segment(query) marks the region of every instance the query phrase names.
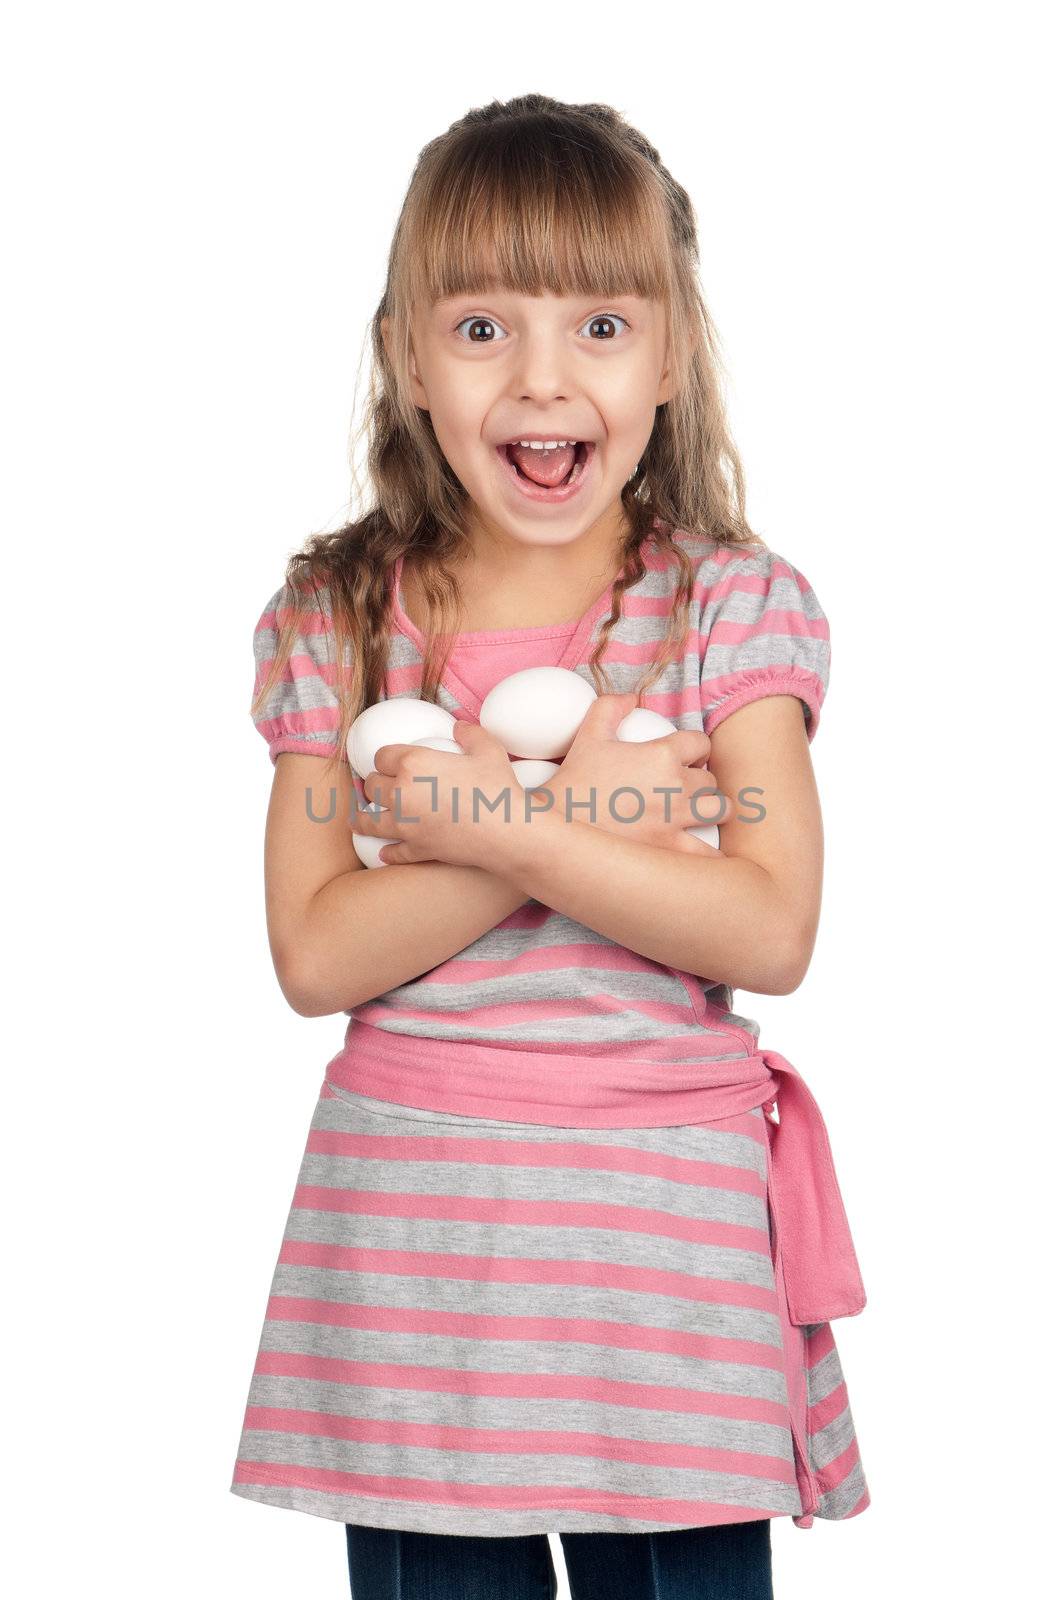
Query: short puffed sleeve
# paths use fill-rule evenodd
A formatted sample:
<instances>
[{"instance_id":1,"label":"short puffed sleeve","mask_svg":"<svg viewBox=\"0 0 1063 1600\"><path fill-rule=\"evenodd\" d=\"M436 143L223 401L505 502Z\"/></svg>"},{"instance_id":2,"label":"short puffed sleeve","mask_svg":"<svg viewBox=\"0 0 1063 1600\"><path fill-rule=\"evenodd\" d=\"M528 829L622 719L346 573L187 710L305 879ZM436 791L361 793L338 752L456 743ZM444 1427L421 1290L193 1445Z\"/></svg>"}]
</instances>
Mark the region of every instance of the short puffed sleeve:
<instances>
[{"instance_id":1,"label":"short puffed sleeve","mask_svg":"<svg viewBox=\"0 0 1063 1600\"><path fill-rule=\"evenodd\" d=\"M341 713L335 689L336 676L330 608L326 591L318 590L312 602L305 602L299 607L300 619L288 659L263 705L251 709L255 726L268 742L271 761L275 763L279 753L288 752L328 756L336 752ZM282 627L293 614L294 595L283 584L266 604L254 629L253 642L255 665L253 703L275 661Z\"/></svg>"},{"instance_id":2,"label":"short puffed sleeve","mask_svg":"<svg viewBox=\"0 0 1063 1600\"><path fill-rule=\"evenodd\" d=\"M701 699L705 733L710 733L730 714L759 697L791 693L802 702L809 743L817 730L830 673L830 639L827 618L808 580L789 560L765 547L750 552L721 546L700 567L701 611Z\"/></svg>"}]
</instances>

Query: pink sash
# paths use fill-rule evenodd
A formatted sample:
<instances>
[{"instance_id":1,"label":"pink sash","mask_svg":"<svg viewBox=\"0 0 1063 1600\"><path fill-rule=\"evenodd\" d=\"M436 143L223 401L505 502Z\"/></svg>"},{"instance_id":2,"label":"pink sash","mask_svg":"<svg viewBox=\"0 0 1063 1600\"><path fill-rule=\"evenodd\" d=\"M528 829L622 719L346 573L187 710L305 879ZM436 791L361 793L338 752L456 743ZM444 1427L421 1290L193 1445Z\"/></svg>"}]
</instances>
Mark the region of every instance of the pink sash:
<instances>
[{"instance_id":1,"label":"pink sash","mask_svg":"<svg viewBox=\"0 0 1063 1600\"><path fill-rule=\"evenodd\" d=\"M624 1060L616 1057L513 1049L399 1035L350 1018L344 1047L327 1065L326 1080L352 1092L419 1109L534 1124L567 1127L647 1127L711 1123L760 1107L778 1107L779 1122L765 1114L768 1137L768 1198L785 1300L793 1325L811 1325L859 1313L867 1302L823 1118L810 1090L794 1066L776 1051L761 1051L744 1058L702 1062Z\"/></svg>"}]
</instances>

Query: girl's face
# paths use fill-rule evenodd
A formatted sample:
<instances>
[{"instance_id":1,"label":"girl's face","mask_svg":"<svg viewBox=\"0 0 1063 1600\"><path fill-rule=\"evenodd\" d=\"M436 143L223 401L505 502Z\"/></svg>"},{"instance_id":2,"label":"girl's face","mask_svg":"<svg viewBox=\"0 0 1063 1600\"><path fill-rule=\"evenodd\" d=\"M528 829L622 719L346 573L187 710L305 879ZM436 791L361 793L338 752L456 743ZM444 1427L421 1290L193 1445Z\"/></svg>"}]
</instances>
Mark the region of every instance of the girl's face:
<instances>
[{"instance_id":1,"label":"girl's face","mask_svg":"<svg viewBox=\"0 0 1063 1600\"><path fill-rule=\"evenodd\" d=\"M595 526L619 528L619 493L636 467L652 431L656 408L672 396L671 374L666 370L666 324L663 304L629 294L603 299L491 292L449 298L419 312L414 321L409 379L415 404L428 412L441 449L471 499L470 513L489 533L529 545L568 546ZM508 441L531 438L580 441L595 448L576 451L576 468L586 455L578 488L555 499L522 488L504 447ZM523 457L536 471L539 457Z\"/></svg>"}]
</instances>

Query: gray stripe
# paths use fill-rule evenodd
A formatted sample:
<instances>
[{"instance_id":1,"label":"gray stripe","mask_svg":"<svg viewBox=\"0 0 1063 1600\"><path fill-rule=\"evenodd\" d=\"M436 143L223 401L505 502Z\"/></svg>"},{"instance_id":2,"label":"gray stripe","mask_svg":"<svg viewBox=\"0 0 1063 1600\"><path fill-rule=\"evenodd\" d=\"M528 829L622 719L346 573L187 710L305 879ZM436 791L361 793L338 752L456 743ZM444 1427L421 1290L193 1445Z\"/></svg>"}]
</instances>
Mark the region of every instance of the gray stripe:
<instances>
[{"instance_id":1,"label":"gray stripe","mask_svg":"<svg viewBox=\"0 0 1063 1600\"><path fill-rule=\"evenodd\" d=\"M850 1408L846 1406L832 1422L809 1436L808 1448L810 1460L815 1470L822 1470L852 1445L855 1435Z\"/></svg>"},{"instance_id":2,"label":"gray stripe","mask_svg":"<svg viewBox=\"0 0 1063 1600\"><path fill-rule=\"evenodd\" d=\"M388 1500L327 1494L284 1484L232 1484L231 1493L264 1504L301 1511L342 1522L358 1522L368 1526L452 1535L457 1532L488 1537L523 1536L548 1530L559 1532L615 1531L625 1533L666 1531L691 1524L614 1515L607 1512L563 1509L511 1511L493 1509L484 1511L451 1503L433 1504L420 1499ZM786 1512L797 1514L800 1508L796 1490ZM720 1523L729 1520L725 1515L715 1517Z\"/></svg>"},{"instance_id":3,"label":"gray stripe","mask_svg":"<svg viewBox=\"0 0 1063 1600\"><path fill-rule=\"evenodd\" d=\"M449 1039L467 1043L536 1044L617 1044L695 1037L707 1039L721 1036L694 1023L665 1025L636 1010L614 1012L605 1008L579 1018L570 1015L551 1021L517 1021L511 1024L484 1028L466 1024L450 1029L445 1022L435 1023L395 1012L402 1026L394 1026L387 1016L373 1022L382 1033L389 1031L415 1037ZM684 1056L684 1061L746 1060L746 1051L718 1051L707 1046L703 1057ZM436 985L426 984L418 992L418 1005L431 1010ZM553 998L546 981L538 992L524 996L529 1000ZM371 1003L377 1007L389 1005L391 996L384 994ZM592 987L584 997L591 1006L600 1003ZM675 999L685 999L685 993L679 992Z\"/></svg>"},{"instance_id":4,"label":"gray stripe","mask_svg":"<svg viewBox=\"0 0 1063 1600\"><path fill-rule=\"evenodd\" d=\"M570 1127L520 1123L414 1108L355 1093L329 1084L335 1099L321 1098L314 1113L313 1128L369 1134L418 1136L419 1129L388 1126L396 1122L422 1122L430 1125L424 1136L446 1137L438 1125L454 1127L454 1137L480 1137L489 1132L492 1141L576 1144L583 1148L639 1150L664 1156L727 1165L757 1172L766 1182L766 1157L763 1145L752 1135L736 1133L707 1124L622 1129ZM763 1120L760 1108L749 1114Z\"/></svg>"},{"instance_id":5,"label":"gray stripe","mask_svg":"<svg viewBox=\"0 0 1063 1600\"><path fill-rule=\"evenodd\" d=\"M850 1473L836 1488L823 1496L815 1514L820 1517L831 1520L839 1520L845 1518L865 1493L867 1486L861 1462L857 1461Z\"/></svg>"},{"instance_id":6,"label":"gray stripe","mask_svg":"<svg viewBox=\"0 0 1063 1600\"><path fill-rule=\"evenodd\" d=\"M743 1340L782 1349L778 1316L770 1312L649 1291L628 1291L605 1284L600 1286L559 1283L490 1283L474 1277L434 1276L429 1269L400 1274L361 1269L356 1275L347 1270L280 1264L273 1288L273 1295L322 1301L341 1306L375 1306L504 1318L547 1319L559 1321L585 1320L705 1337Z\"/></svg>"},{"instance_id":7,"label":"gray stripe","mask_svg":"<svg viewBox=\"0 0 1063 1600\"><path fill-rule=\"evenodd\" d=\"M301 1183L343 1189L351 1188L382 1195L500 1199L499 1188L504 1184L505 1202L539 1201L566 1206L602 1206L602 1227L612 1227L612 1207L666 1213L682 1221L723 1222L767 1233L767 1207L763 1196L694 1182L680 1183L653 1175L612 1171L608 1177L608 1195L603 1194L602 1170L540 1165L507 1165L501 1173L498 1164L464 1157L461 1163L441 1161L366 1156L319 1155L310 1153L303 1162ZM636 1219L616 1217L617 1227L626 1234ZM504 1231L508 1219L500 1214L496 1224ZM655 1222L651 1217L646 1224L651 1232ZM563 1220L548 1226L564 1227Z\"/></svg>"},{"instance_id":8,"label":"gray stripe","mask_svg":"<svg viewBox=\"0 0 1063 1600\"><path fill-rule=\"evenodd\" d=\"M796 1494L791 1484L698 1468L663 1468L609 1459L587 1452L564 1453L460 1451L412 1445L382 1445L358 1442L356 1471L370 1475L409 1477L439 1483L487 1483L519 1489L539 1488L556 1489L563 1495L566 1484L575 1491L585 1491L587 1470L592 1470L597 1491L646 1498L701 1499L742 1506L757 1505L782 1513L794 1506ZM323 1437L248 1429L246 1450L249 1457L324 1470L351 1470L348 1444Z\"/></svg>"},{"instance_id":9,"label":"gray stripe","mask_svg":"<svg viewBox=\"0 0 1063 1600\"><path fill-rule=\"evenodd\" d=\"M680 1003L690 1004L686 990L667 974L651 971L626 972L595 964L593 952L582 956L573 956L573 965L545 970L519 970L488 977L462 976L460 965L454 968L453 982L432 981L433 1010L442 1011L470 1011L481 1006L502 1005L546 998L557 1001L574 998L587 991L589 979L609 986L611 1001L644 1000L666 1003L675 1001L677 986L680 991ZM389 990L389 1000L399 1005L407 1002L413 992L423 993L426 984L417 981ZM459 960L487 959L484 955L471 957L463 954ZM605 952L608 941L592 941ZM700 1031L714 1033L711 1027L707 1029L698 1024Z\"/></svg>"},{"instance_id":10,"label":"gray stripe","mask_svg":"<svg viewBox=\"0 0 1063 1600\"><path fill-rule=\"evenodd\" d=\"M451 1393L439 1390L410 1389L401 1391L401 1420L443 1426L523 1431L527 1430L590 1431L605 1436L654 1443L664 1439L677 1443L791 1458L791 1436L789 1426L745 1421L700 1411L688 1411L595 1401L592 1407L586 1402L561 1398L497 1397ZM251 1406L320 1412L331 1415L387 1421L395 1418L399 1391L391 1388L369 1388L337 1382L255 1374L248 1401Z\"/></svg>"},{"instance_id":11,"label":"gray stripe","mask_svg":"<svg viewBox=\"0 0 1063 1600\"><path fill-rule=\"evenodd\" d=\"M295 1355L313 1355L329 1359L437 1368L473 1373L543 1374L585 1378L602 1376L613 1382L661 1388L678 1387L706 1394L727 1394L787 1403L785 1375L776 1368L664 1352L601 1346L596 1341L463 1338L452 1335L354 1330L322 1324L265 1320L260 1349ZM588 1418L596 1412L597 1402L587 1402ZM450 1386L441 1380L440 1390Z\"/></svg>"},{"instance_id":12,"label":"gray stripe","mask_svg":"<svg viewBox=\"0 0 1063 1600\"><path fill-rule=\"evenodd\" d=\"M604 1229L507 1224L501 1234L498 1222L460 1222L334 1213L295 1207L292 1211L284 1236L289 1239L376 1249L478 1255L489 1259L493 1253L525 1260L568 1260L690 1272L696 1276L772 1289L771 1263L766 1255L744 1250L663 1238L648 1232L615 1232Z\"/></svg>"},{"instance_id":13,"label":"gray stripe","mask_svg":"<svg viewBox=\"0 0 1063 1600\"><path fill-rule=\"evenodd\" d=\"M392 630L388 663L388 671L395 671L420 666L421 656L414 642L404 633L398 630Z\"/></svg>"},{"instance_id":14,"label":"gray stripe","mask_svg":"<svg viewBox=\"0 0 1063 1600\"><path fill-rule=\"evenodd\" d=\"M837 1350L833 1349L814 1366L807 1370L807 1380L808 1403L810 1407L817 1405L833 1393L844 1380Z\"/></svg>"}]
</instances>

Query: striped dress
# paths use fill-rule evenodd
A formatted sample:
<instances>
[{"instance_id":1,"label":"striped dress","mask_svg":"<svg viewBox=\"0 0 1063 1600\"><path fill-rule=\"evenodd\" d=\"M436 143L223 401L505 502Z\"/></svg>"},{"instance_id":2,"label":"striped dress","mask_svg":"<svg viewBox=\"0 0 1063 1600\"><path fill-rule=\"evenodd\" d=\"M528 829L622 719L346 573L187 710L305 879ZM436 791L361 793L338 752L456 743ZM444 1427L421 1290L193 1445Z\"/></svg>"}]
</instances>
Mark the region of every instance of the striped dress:
<instances>
[{"instance_id":1,"label":"striped dress","mask_svg":"<svg viewBox=\"0 0 1063 1600\"><path fill-rule=\"evenodd\" d=\"M230 1488L245 1498L346 1522L441 1533L501 1536L556 1531L644 1532L788 1515L801 1526L858 1515L870 1502L831 1322L795 1325L788 1312L768 1203L768 1129L760 1107L708 1123L647 1127L561 1127L420 1106L401 1088L402 1068L430 1050L442 1076L478 1060L557 1062L742 1062L759 1048L757 1022L734 1012L732 990L646 959L531 899L492 930L429 972L349 1011L343 1046L325 1068L271 1286ZM829 674L829 626L808 580L780 554L697 543L686 646L641 700L682 727L711 731L731 712L763 695L792 694L802 701L809 740L815 735ZM484 694L504 675L530 665L563 665L593 681L585 662L611 606L607 589L575 625L459 634L437 700L460 720L476 720ZM297 641L290 666L256 723L272 754L333 752L339 719L327 605ZM667 627L677 569L651 544L644 577L628 593L604 659L611 693L632 689ZM398 563L385 697L418 694L425 642L403 607ZM255 628L256 688L276 650L278 589ZM385 1062L397 1090L374 1096L373 1062Z\"/></svg>"}]
</instances>

